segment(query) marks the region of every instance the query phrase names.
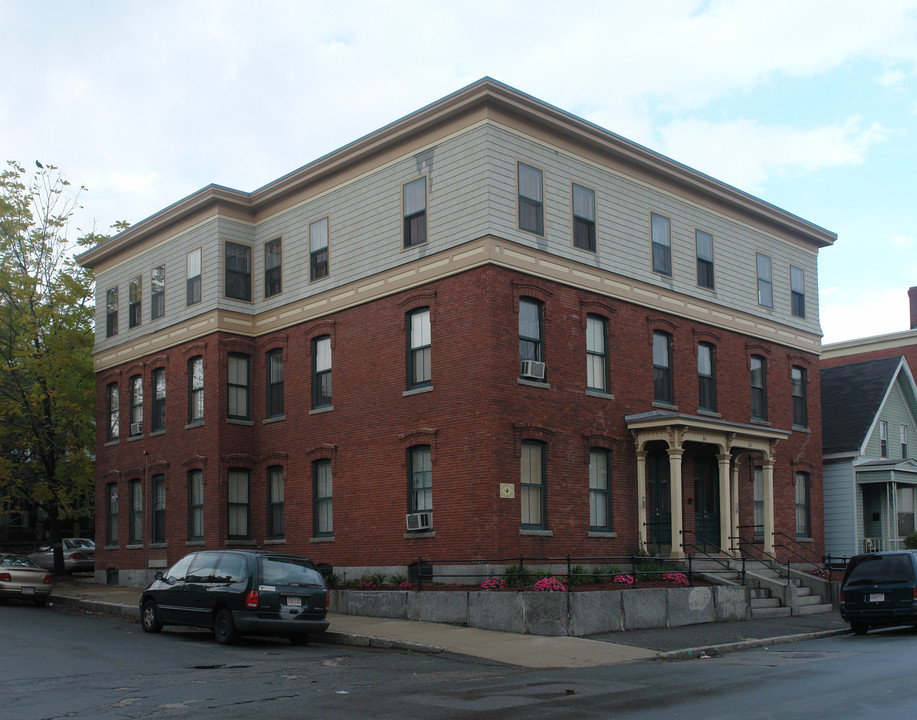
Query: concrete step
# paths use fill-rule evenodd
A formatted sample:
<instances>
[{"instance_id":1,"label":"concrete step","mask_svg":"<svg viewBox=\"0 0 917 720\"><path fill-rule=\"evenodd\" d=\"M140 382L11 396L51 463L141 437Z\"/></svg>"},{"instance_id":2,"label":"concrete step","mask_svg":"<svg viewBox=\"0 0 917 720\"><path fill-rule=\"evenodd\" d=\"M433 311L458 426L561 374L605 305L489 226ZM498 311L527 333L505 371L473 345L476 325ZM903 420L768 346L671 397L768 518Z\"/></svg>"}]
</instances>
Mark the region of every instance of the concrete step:
<instances>
[{"instance_id":1,"label":"concrete step","mask_svg":"<svg viewBox=\"0 0 917 720\"><path fill-rule=\"evenodd\" d=\"M791 615L791 608L783 607L775 607L771 608L751 608L751 619L761 619L779 617L787 617Z\"/></svg>"},{"instance_id":2,"label":"concrete step","mask_svg":"<svg viewBox=\"0 0 917 720\"><path fill-rule=\"evenodd\" d=\"M797 610L796 615L808 615L832 612L835 610L832 604L816 604L814 605L807 605L798 607Z\"/></svg>"},{"instance_id":3,"label":"concrete step","mask_svg":"<svg viewBox=\"0 0 917 720\"><path fill-rule=\"evenodd\" d=\"M765 598L752 598L751 603L751 607L753 611L756 609L761 609L776 608L782 606L779 598L767 597Z\"/></svg>"},{"instance_id":4,"label":"concrete step","mask_svg":"<svg viewBox=\"0 0 917 720\"><path fill-rule=\"evenodd\" d=\"M761 588L750 588L750 596L752 600L766 598L770 598L771 596L769 590Z\"/></svg>"},{"instance_id":5,"label":"concrete step","mask_svg":"<svg viewBox=\"0 0 917 720\"><path fill-rule=\"evenodd\" d=\"M814 605L823 604L823 600L820 596L816 595L806 595L802 596L797 596L797 605L802 606L810 606Z\"/></svg>"}]
</instances>

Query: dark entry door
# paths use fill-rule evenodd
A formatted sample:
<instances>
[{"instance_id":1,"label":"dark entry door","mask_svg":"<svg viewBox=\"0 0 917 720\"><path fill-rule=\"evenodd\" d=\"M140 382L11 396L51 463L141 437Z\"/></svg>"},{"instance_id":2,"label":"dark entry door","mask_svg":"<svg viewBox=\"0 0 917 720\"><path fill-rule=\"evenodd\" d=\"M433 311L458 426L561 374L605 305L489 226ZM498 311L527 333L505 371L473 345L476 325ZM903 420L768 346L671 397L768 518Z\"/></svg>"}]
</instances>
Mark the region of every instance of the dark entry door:
<instances>
[{"instance_id":1,"label":"dark entry door","mask_svg":"<svg viewBox=\"0 0 917 720\"><path fill-rule=\"evenodd\" d=\"M695 544L700 550L710 550L718 547L720 540L720 517L718 475L718 468L715 458L707 456L699 456L695 466L695 531L696 535Z\"/></svg>"},{"instance_id":2,"label":"dark entry door","mask_svg":"<svg viewBox=\"0 0 917 720\"><path fill-rule=\"evenodd\" d=\"M666 452L657 452L647 455L647 504L646 513L648 528L647 538L650 545L671 545L671 504L669 458Z\"/></svg>"}]
</instances>

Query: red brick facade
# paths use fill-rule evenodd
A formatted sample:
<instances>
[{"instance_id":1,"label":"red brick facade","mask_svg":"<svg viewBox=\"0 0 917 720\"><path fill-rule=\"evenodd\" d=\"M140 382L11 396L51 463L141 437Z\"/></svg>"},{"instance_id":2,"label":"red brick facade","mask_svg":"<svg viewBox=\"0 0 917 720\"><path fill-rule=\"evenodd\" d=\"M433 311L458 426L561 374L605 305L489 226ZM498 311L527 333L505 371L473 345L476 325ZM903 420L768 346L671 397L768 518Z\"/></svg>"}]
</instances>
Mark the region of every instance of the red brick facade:
<instances>
[{"instance_id":1,"label":"red brick facade","mask_svg":"<svg viewBox=\"0 0 917 720\"><path fill-rule=\"evenodd\" d=\"M338 567L405 566L419 558L507 559L518 556L604 556L631 553L638 544L635 446L624 417L653 409L652 329L662 322L673 336L674 403L680 413L695 415L698 409L697 343L715 345L717 410L723 422L751 424L750 354L766 357L769 427L792 430L791 366L807 369L808 431L794 430L777 445L774 490L776 545L796 536L795 472L810 473L811 549L822 553L821 430L818 356L487 264L412 290L376 300L256 339L216 333L98 374L97 571L142 569L170 564L196 546L269 545L267 533L267 468L281 465L284 477L284 539L281 548ZM546 534L520 534L520 458L522 441L535 439L545 443ZM545 385L519 382L518 298L533 297L544 303ZM429 444L432 458L433 533L406 534L409 447ZM430 307L432 335L432 390L406 393L406 313L419 307ZM166 543L150 545L151 514L144 513L143 541L129 547L129 481L141 479L148 512L152 477L159 475L166 478ZM589 450L595 447L610 450L613 535L589 533ZM610 396L586 392L585 326L587 313L606 317ZM232 467L251 470L249 541L227 541L227 473ZM227 354L251 355L251 422L227 421ZM312 413L311 340L329 334L332 346L333 409ZM313 515L313 461L330 459L333 482L333 538L315 538ZM283 348L285 416L266 420L265 353ZM204 538L188 542L188 474L201 469L204 481ZM204 423L188 425L188 360L202 355L205 373ZM149 434L151 372L164 367L167 387L165 432ZM128 438L130 377L144 377L144 427L141 439ZM752 463L747 455L739 458L739 525L752 525ZM683 469L685 528L694 527L693 459L702 448L687 447ZM106 443L108 384L118 383L120 391L120 440ZM116 483L119 501L118 543L107 543L108 484ZM513 498L501 497L501 483L514 487Z\"/></svg>"}]
</instances>

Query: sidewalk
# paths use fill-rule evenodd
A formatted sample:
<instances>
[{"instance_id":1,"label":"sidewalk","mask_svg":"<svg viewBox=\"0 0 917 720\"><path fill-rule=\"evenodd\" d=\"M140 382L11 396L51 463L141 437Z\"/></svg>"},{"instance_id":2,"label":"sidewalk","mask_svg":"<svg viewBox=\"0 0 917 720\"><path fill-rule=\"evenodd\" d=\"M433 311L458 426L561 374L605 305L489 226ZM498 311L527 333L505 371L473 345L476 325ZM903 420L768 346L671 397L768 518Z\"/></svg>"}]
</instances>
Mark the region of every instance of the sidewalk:
<instances>
[{"instance_id":1,"label":"sidewalk","mask_svg":"<svg viewBox=\"0 0 917 720\"><path fill-rule=\"evenodd\" d=\"M462 654L508 664L536 668L572 668L619 664L651 659L689 659L751 648L847 633L848 627L835 612L814 615L666 628L607 633L586 638L538 636L476 629L452 625L329 613L330 630L315 638L316 642L428 652L446 652ZM50 603L96 612L138 619L141 588L103 585L79 578L56 583Z\"/></svg>"}]
</instances>

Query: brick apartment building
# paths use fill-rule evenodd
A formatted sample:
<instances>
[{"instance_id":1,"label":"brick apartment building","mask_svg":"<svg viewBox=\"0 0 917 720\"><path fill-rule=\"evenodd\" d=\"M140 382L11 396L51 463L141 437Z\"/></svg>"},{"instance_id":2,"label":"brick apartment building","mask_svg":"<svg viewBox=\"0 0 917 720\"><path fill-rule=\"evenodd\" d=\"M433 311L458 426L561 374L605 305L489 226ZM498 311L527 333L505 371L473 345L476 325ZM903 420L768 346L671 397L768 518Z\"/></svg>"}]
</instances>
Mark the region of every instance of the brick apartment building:
<instances>
[{"instance_id":1,"label":"brick apartment building","mask_svg":"<svg viewBox=\"0 0 917 720\"><path fill-rule=\"evenodd\" d=\"M613 556L641 547L678 556L704 549L735 554L753 545L784 557L792 541L823 551L817 251L835 242L832 233L487 77L251 193L210 185L79 256L97 276L97 577L137 584L196 547L271 547L312 557L351 577L367 569L403 570L419 557L482 561L526 556Z\"/></svg>"}]
</instances>

